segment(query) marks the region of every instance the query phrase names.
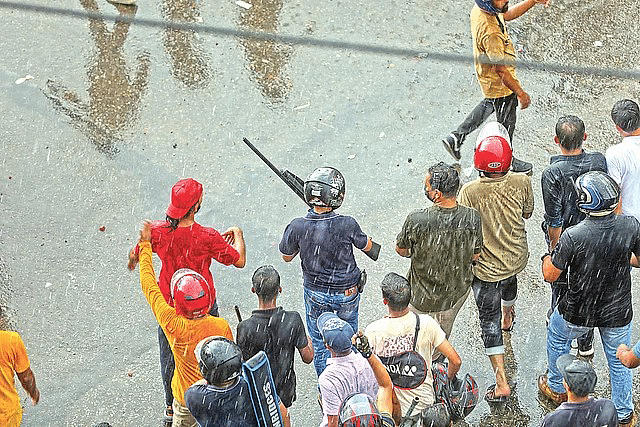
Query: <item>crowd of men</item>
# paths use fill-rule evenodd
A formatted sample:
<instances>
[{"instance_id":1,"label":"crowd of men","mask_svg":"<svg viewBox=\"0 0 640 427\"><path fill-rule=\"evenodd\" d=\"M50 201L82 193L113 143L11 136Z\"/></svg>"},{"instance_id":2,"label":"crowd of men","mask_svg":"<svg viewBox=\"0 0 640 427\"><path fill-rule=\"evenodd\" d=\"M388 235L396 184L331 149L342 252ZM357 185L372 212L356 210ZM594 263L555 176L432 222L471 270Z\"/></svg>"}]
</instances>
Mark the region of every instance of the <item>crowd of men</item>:
<instances>
[{"instance_id":1,"label":"crowd of men","mask_svg":"<svg viewBox=\"0 0 640 427\"><path fill-rule=\"evenodd\" d=\"M407 276L389 272L379 284L388 315L360 329L358 304L367 278L354 259L354 246L375 260L380 249L353 218L336 212L345 198L345 177L333 167L316 168L304 181L304 196L310 211L287 224L278 248L285 262L300 258L303 278L305 322L297 312L284 310L276 301L282 289L278 272L272 265L260 266L252 275L251 290L258 298L258 308L237 327L235 339L228 322L219 316L214 280L210 269L212 261L241 268L247 263L244 236L239 226L220 232L196 223L195 216L203 202L203 186L192 178L180 180L173 186L165 220L144 222L137 245L129 253L129 270L139 265L141 288L157 320L161 372L165 394L164 423L176 427L252 427L264 424L251 385L243 371L243 363L264 351L277 395L278 418L285 427L290 425L288 410L296 400L295 353L306 363L314 363L318 384L318 400L323 416L321 426L447 426L469 414L478 401L478 386L470 375L458 378L462 358L449 341L455 319L472 290L478 311L482 341L496 380L483 397L492 407L501 408L512 393L505 369L503 335L514 329L518 276L530 261L524 222L533 214L532 164L514 158L512 145L518 104L525 109L531 101L515 76L515 52L505 23L550 0L525 0L509 9L507 0L478 0L470 13L477 73L485 98L453 133L443 139L444 147L458 161L463 140L495 111L497 120L484 125L476 140L473 163L480 177L461 186L458 169L441 161L428 168L423 189L432 206L409 213L396 239L396 253L411 260ZM555 140L562 154L553 156L541 179L544 210L542 229L549 249L542 259L542 275L551 287L551 303L546 317L548 372L537 379L541 395L561 406L543 419L542 426L635 426L631 368L640 366L640 342L631 349L631 268L640 265L640 110L633 100L616 101L610 115L623 140L602 154L586 152L581 146L587 137L583 121L572 115L558 119ZM15 373L35 405L40 397L22 340L16 332L0 331L0 425L20 426L22 411L14 383ZM599 330L610 374L611 399L592 399L597 377L591 364L594 328ZM162 263L159 277L155 274L151 253L156 253ZM570 354L573 339L577 339L577 357Z\"/></svg>"}]
</instances>

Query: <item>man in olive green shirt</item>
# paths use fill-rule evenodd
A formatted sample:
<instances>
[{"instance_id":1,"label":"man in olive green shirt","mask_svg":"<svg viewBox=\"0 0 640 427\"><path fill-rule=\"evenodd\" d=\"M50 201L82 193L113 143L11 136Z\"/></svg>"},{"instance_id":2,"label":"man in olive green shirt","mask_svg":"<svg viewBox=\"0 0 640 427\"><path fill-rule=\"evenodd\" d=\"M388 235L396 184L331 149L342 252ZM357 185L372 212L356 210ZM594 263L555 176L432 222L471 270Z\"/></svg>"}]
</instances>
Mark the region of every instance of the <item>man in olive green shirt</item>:
<instances>
[{"instance_id":1,"label":"man in olive green shirt","mask_svg":"<svg viewBox=\"0 0 640 427\"><path fill-rule=\"evenodd\" d=\"M456 199L460 183L458 172L451 166L441 162L430 167L425 179L425 193L428 199L433 202L433 206L410 213L406 219L396 243L396 252L402 256L411 258L411 266L407 276L410 283L412 293L410 306L411 310L419 314L428 314L438 322L449 339L455 318L467 298L473 279L472 264L478 257L483 245L482 231L480 214L474 209L458 205ZM440 355L436 352L434 359Z\"/></svg>"}]
</instances>

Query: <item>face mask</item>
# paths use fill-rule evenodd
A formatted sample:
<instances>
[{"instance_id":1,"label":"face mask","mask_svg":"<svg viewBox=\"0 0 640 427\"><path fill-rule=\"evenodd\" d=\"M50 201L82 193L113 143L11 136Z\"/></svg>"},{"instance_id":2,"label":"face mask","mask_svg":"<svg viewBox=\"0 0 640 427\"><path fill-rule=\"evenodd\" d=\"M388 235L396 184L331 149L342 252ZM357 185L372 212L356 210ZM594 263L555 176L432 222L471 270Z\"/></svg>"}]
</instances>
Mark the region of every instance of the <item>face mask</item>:
<instances>
[{"instance_id":1,"label":"face mask","mask_svg":"<svg viewBox=\"0 0 640 427\"><path fill-rule=\"evenodd\" d=\"M431 198L429 194L429 192L426 187L426 185L425 184L424 191L425 195L429 201L433 202L431 203L435 203L435 202L434 198Z\"/></svg>"}]
</instances>

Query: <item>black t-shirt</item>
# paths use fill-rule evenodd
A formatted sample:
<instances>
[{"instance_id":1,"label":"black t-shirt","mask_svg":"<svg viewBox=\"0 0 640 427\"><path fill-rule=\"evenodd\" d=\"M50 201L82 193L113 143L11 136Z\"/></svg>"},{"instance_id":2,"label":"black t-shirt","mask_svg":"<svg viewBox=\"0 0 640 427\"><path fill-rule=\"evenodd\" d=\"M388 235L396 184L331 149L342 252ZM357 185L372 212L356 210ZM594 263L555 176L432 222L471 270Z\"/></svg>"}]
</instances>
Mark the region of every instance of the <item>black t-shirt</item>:
<instances>
[{"instance_id":1,"label":"black t-shirt","mask_svg":"<svg viewBox=\"0 0 640 427\"><path fill-rule=\"evenodd\" d=\"M547 234L547 226L565 229L580 222L585 218L585 214L578 210L576 202L578 198L574 183L577 177L589 171L598 171L607 172L606 157L600 152L584 152L575 156L556 155L551 157L550 165L542 172L541 183L544 206L545 210L543 228Z\"/></svg>"},{"instance_id":2,"label":"black t-shirt","mask_svg":"<svg viewBox=\"0 0 640 427\"><path fill-rule=\"evenodd\" d=\"M212 385L192 385L185 393L185 399L188 409L201 427L258 427L247 383L241 376L235 384L227 388L219 388Z\"/></svg>"},{"instance_id":3,"label":"black t-shirt","mask_svg":"<svg viewBox=\"0 0 640 427\"><path fill-rule=\"evenodd\" d=\"M640 257L640 224L634 217L611 214L604 217L588 217L580 223L564 231L552 255L552 262L556 268L567 271L568 290L559 301L558 308L564 319L576 325L592 327L619 327L627 325L632 319L630 261L631 252Z\"/></svg>"},{"instance_id":4,"label":"black t-shirt","mask_svg":"<svg viewBox=\"0 0 640 427\"><path fill-rule=\"evenodd\" d=\"M307 346L307 338L301 316L296 311L286 311L281 307L267 310L254 310L251 317L239 323L237 329L237 343L242 351L244 360L247 360L262 350L267 354L276 390L285 407L290 407L295 399L296 377L293 368L295 349L301 349Z\"/></svg>"},{"instance_id":5,"label":"black t-shirt","mask_svg":"<svg viewBox=\"0 0 640 427\"><path fill-rule=\"evenodd\" d=\"M612 401L608 399L591 399L582 403L571 403L567 402L563 403L553 412L546 415L540 427L614 427L618 425L618 419L615 407Z\"/></svg>"}]
</instances>

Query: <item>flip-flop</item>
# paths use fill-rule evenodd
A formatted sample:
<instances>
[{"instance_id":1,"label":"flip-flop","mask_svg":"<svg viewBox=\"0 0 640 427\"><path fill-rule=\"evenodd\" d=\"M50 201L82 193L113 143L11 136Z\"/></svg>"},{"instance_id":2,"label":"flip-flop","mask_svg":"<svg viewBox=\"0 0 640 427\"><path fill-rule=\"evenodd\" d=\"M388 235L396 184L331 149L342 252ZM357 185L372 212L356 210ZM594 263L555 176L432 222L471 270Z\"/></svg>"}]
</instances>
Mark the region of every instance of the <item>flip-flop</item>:
<instances>
[{"instance_id":1,"label":"flip-flop","mask_svg":"<svg viewBox=\"0 0 640 427\"><path fill-rule=\"evenodd\" d=\"M492 384L494 385L489 386L485 394L484 398L487 402L492 410L504 410L507 404L508 396L501 396L495 397L495 390L496 384Z\"/></svg>"},{"instance_id":2,"label":"flip-flop","mask_svg":"<svg viewBox=\"0 0 640 427\"><path fill-rule=\"evenodd\" d=\"M516 315L515 311L514 306L512 306L510 307L511 319L511 324L509 328L502 328L502 331L507 332L512 332L515 324L516 322Z\"/></svg>"}]
</instances>

